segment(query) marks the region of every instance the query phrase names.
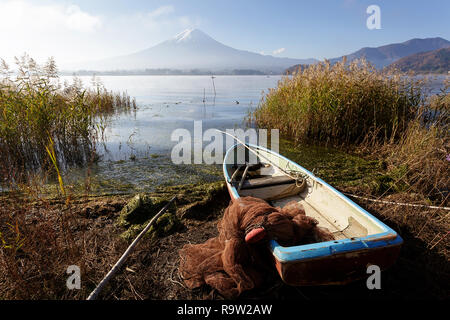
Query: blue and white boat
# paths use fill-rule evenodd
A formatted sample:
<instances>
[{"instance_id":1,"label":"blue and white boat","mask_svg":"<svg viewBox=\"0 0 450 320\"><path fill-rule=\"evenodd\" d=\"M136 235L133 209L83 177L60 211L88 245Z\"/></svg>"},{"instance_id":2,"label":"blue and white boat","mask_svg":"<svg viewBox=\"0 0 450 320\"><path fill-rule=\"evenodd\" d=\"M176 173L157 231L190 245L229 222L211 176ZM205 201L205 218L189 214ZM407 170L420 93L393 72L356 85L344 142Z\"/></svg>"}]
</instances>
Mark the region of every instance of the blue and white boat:
<instances>
[{"instance_id":1,"label":"blue and white boat","mask_svg":"<svg viewBox=\"0 0 450 320\"><path fill-rule=\"evenodd\" d=\"M223 171L229 193L232 200L246 196L261 198L269 202L272 206L281 207L293 200L297 201L304 207L306 214L318 220L319 226L327 228L334 235L334 240L330 241L289 247L283 247L274 240L269 240L269 248L273 255L275 267L284 282L291 285L317 285L344 284L359 279L368 277L367 267L374 264L383 270L391 266L397 259L403 240L395 231L369 213L343 194L312 173L296 163L277 153L260 146L236 144L229 149L224 157ZM254 159L253 165L249 160L252 154Z\"/></svg>"}]
</instances>

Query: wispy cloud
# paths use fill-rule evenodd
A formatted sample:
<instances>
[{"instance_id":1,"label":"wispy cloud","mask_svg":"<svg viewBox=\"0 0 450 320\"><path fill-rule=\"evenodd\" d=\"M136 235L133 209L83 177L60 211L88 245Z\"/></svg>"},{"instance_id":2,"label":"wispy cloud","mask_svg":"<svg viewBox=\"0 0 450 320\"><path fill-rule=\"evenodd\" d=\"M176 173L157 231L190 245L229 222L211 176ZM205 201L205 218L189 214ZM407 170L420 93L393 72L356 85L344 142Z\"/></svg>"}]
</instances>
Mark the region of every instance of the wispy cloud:
<instances>
[{"instance_id":1,"label":"wispy cloud","mask_svg":"<svg viewBox=\"0 0 450 320\"><path fill-rule=\"evenodd\" d=\"M173 36L186 28L197 27L202 23L198 18L185 15L177 14L176 9L173 5L164 5L145 11L139 11L124 13L101 14L87 10L82 5L76 5L69 0L61 3L53 2L38 2L30 0L0 0L0 33L2 37L2 46L0 52L0 58L5 58L10 61L13 56L21 55L26 52L41 61L51 56L55 57L59 66L63 69L65 63L100 59L108 57L131 53L148 47Z\"/></svg>"},{"instance_id":2,"label":"wispy cloud","mask_svg":"<svg viewBox=\"0 0 450 320\"><path fill-rule=\"evenodd\" d=\"M96 30L102 26L102 22L100 17L92 15L83 11L77 6L71 4L65 11L60 13L65 19L66 25L69 29L88 32Z\"/></svg>"},{"instance_id":3,"label":"wispy cloud","mask_svg":"<svg viewBox=\"0 0 450 320\"><path fill-rule=\"evenodd\" d=\"M83 11L77 5L36 5L27 1L15 0L0 2L0 31L12 33L21 33L37 31L60 30L69 30L85 32L91 32L101 27L102 23L101 18Z\"/></svg>"},{"instance_id":4,"label":"wispy cloud","mask_svg":"<svg viewBox=\"0 0 450 320\"><path fill-rule=\"evenodd\" d=\"M281 53L285 51L285 48L280 48L278 49L273 51L272 54L275 55L281 54Z\"/></svg>"},{"instance_id":5,"label":"wispy cloud","mask_svg":"<svg viewBox=\"0 0 450 320\"><path fill-rule=\"evenodd\" d=\"M121 16L118 22L126 28L130 25L142 27L151 32L159 32L166 31L169 29L177 28L178 32L189 27L196 27L197 22L186 16L178 16L174 15L175 7L171 5L165 5L148 12L139 12L132 14Z\"/></svg>"},{"instance_id":6,"label":"wispy cloud","mask_svg":"<svg viewBox=\"0 0 450 320\"><path fill-rule=\"evenodd\" d=\"M166 6L162 6L154 10L147 13L148 17L153 18L154 18L170 14L174 12L174 6L172 5L168 5Z\"/></svg>"}]
</instances>

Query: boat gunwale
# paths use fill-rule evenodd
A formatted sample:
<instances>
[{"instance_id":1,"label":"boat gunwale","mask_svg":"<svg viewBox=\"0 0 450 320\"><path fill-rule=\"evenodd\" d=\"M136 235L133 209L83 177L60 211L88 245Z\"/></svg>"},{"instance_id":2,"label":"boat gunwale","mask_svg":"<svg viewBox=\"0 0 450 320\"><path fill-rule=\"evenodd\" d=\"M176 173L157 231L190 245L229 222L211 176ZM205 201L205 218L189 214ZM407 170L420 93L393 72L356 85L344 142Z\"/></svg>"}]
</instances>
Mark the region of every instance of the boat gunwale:
<instances>
[{"instance_id":1,"label":"boat gunwale","mask_svg":"<svg viewBox=\"0 0 450 320\"><path fill-rule=\"evenodd\" d=\"M354 251L368 250L383 247L402 245L403 240L396 232L346 196L308 170L291 160L276 152L263 147L251 144L246 145L272 154L283 159L296 167L314 181L321 184L374 223L383 230L383 232L362 237L349 238L309 244L286 247L282 246L275 240L269 240L269 248L276 259L282 262L289 262L319 258L325 258L340 253L346 253ZM225 155L223 165L223 171L226 181L228 190L232 193L235 199L240 197L235 187L230 184L230 177L226 167L229 154L241 144L239 142L228 149Z\"/></svg>"}]
</instances>

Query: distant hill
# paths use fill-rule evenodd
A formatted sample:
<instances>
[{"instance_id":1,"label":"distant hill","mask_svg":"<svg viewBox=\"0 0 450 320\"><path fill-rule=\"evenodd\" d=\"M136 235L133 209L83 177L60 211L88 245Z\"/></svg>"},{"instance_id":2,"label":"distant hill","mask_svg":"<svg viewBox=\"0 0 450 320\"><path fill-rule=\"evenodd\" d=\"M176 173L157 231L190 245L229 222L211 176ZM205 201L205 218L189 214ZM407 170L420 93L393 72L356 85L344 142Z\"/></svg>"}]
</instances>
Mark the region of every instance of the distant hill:
<instances>
[{"instance_id":1,"label":"distant hill","mask_svg":"<svg viewBox=\"0 0 450 320\"><path fill-rule=\"evenodd\" d=\"M348 61L364 57L378 68L382 68L391 64L402 58L413 54L450 47L450 41L439 37L436 38L412 39L402 43L398 43L390 44L378 47L366 47L359 50L346 56ZM338 58L330 59L330 62L333 63L342 60L343 56Z\"/></svg>"},{"instance_id":2,"label":"distant hill","mask_svg":"<svg viewBox=\"0 0 450 320\"><path fill-rule=\"evenodd\" d=\"M292 66L286 69L284 73L285 74L289 75L294 73L298 71L300 67L302 69L303 69L309 66L309 64L298 64L293 66Z\"/></svg>"},{"instance_id":3,"label":"distant hill","mask_svg":"<svg viewBox=\"0 0 450 320\"><path fill-rule=\"evenodd\" d=\"M413 54L406 57L400 59L389 66L390 67L395 67L405 72L409 71L413 71L417 73L447 73L450 69L450 47L441 49Z\"/></svg>"},{"instance_id":4,"label":"distant hill","mask_svg":"<svg viewBox=\"0 0 450 320\"><path fill-rule=\"evenodd\" d=\"M281 73L288 67L295 64L304 63L312 63L316 59L293 59L260 54L242 50L238 50L223 44L215 40L200 30L194 29L192 30L186 30L173 38L145 50L129 55L81 64L66 69L73 70L116 71L172 69L181 70L191 70L195 69L201 72L209 71L214 72L224 72L224 70L251 70L252 72L259 71L269 73Z\"/></svg>"}]
</instances>

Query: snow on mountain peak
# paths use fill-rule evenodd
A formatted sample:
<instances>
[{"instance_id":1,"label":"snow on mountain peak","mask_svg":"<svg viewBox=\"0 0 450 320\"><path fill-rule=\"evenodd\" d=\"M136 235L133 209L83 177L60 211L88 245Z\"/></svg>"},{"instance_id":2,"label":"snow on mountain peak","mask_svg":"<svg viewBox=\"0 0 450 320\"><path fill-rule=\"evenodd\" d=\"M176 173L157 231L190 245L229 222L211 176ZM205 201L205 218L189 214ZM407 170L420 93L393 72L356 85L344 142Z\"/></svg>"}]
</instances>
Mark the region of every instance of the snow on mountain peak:
<instances>
[{"instance_id":1,"label":"snow on mountain peak","mask_svg":"<svg viewBox=\"0 0 450 320\"><path fill-rule=\"evenodd\" d=\"M187 29L180 33L176 35L173 39L176 43L181 42L192 41L196 42L201 41L208 41L214 40L200 30L199 29L191 28L192 29Z\"/></svg>"},{"instance_id":2,"label":"snow on mountain peak","mask_svg":"<svg viewBox=\"0 0 450 320\"><path fill-rule=\"evenodd\" d=\"M182 32L178 34L174 37L174 41L175 40L178 42L183 40L189 38L189 37L194 29L187 29Z\"/></svg>"}]
</instances>

